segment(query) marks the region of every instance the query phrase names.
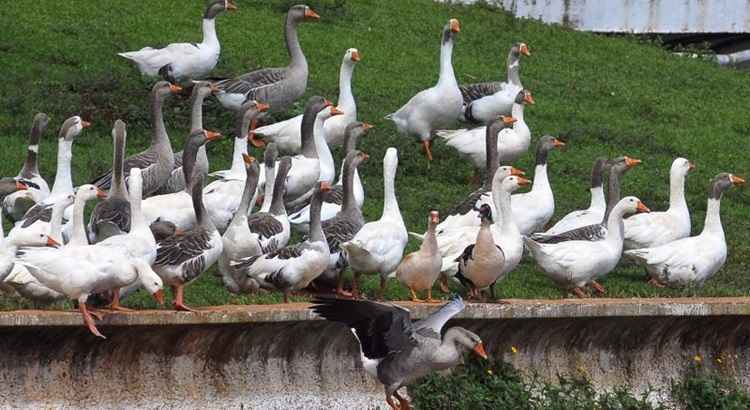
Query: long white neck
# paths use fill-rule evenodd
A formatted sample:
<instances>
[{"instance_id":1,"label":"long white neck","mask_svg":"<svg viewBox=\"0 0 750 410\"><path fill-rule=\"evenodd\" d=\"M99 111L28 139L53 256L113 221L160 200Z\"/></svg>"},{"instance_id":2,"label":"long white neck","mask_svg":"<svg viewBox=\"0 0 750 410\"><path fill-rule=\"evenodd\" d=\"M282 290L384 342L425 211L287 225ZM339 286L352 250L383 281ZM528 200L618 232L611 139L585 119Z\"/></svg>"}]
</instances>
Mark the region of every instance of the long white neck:
<instances>
[{"instance_id":1,"label":"long white neck","mask_svg":"<svg viewBox=\"0 0 750 410\"><path fill-rule=\"evenodd\" d=\"M401 217L400 211L395 191L395 178L397 167L397 160L387 156L384 165L384 199L383 216L396 216Z\"/></svg>"},{"instance_id":2,"label":"long white neck","mask_svg":"<svg viewBox=\"0 0 750 410\"><path fill-rule=\"evenodd\" d=\"M73 207L73 215L72 219L73 227L72 235L68 245L79 246L87 245L89 244L84 225L84 212L87 200L83 196L84 192L80 192L76 195Z\"/></svg>"},{"instance_id":3,"label":"long white neck","mask_svg":"<svg viewBox=\"0 0 750 410\"><path fill-rule=\"evenodd\" d=\"M440 71L438 83L438 86L444 85L451 86L457 86L457 80L456 80L452 64L453 40L449 40L444 42L441 47L440 58Z\"/></svg>"},{"instance_id":4,"label":"long white neck","mask_svg":"<svg viewBox=\"0 0 750 410\"><path fill-rule=\"evenodd\" d=\"M687 210L687 205L684 193L685 175L683 174L679 174L675 175L670 175L670 200L669 211L682 211Z\"/></svg>"},{"instance_id":5,"label":"long white neck","mask_svg":"<svg viewBox=\"0 0 750 410\"><path fill-rule=\"evenodd\" d=\"M152 234L148 225L142 212L142 179L137 180L132 177L129 181L129 199L131 211L131 234L136 233L140 235L145 233Z\"/></svg>"},{"instance_id":6,"label":"long white neck","mask_svg":"<svg viewBox=\"0 0 750 410\"><path fill-rule=\"evenodd\" d=\"M335 164L329 147L326 141L324 133L324 126L323 128L324 121L319 117L317 117L314 124L313 136L316 150L320 163L320 172L319 181L325 181L333 184L335 177Z\"/></svg>"},{"instance_id":7,"label":"long white neck","mask_svg":"<svg viewBox=\"0 0 750 410\"><path fill-rule=\"evenodd\" d=\"M619 205L614 207L610 213L607 220L607 232L605 240L610 244L621 249L624 241L624 224L623 220L625 209L623 205Z\"/></svg>"},{"instance_id":8,"label":"long white neck","mask_svg":"<svg viewBox=\"0 0 750 410\"><path fill-rule=\"evenodd\" d=\"M707 210L703 229L702 234L709 233L711 234L724 236L724 233L721 221L720 214L720 199L709 198L707 204Z\"/></svg>"},{"instance_id":9,"label":"long white neck","mask_svg":"<svg viewBox=\"0 0 750 410\"><path fill-rule=\"evenodd\" d=\"M520 232L515 222L512 214L511 199L511 194L500 186L493 186L492 193L493 202L496 210L499 210L499 215L496 216L495 221L496 226L499 226L501 232L504 236L511 235L520 235Z\"/></svg>"},{"instance_id":10,"label":"long white neck","mask_svg":"<svg viewBox=\"0 0 750 410\"><path fill-rule=\"evenodd\" d=\"M536 164L535 169L533 180L533 184L531 190L533 192L542 192L547 191L552 192L549 182L547 170L547 163L542 164Z\"/></svg>"},{"instance_id":11,"label":"long white neck","mask_svg":"<svg viewBox=\"0 0 750 410\"><path fill-rule=\"evenodd\" d=\"M511 116L517 120L513 125L514 128L524 121L524 104L521 104L515 103L512 105L512 109Z\"/></svg>"},{"instance_id":12,"label":"long white neck","mask_svg":"<svg viewBox=\"0 0 750 410\"><path fill-rule=\"evenodd\" d=\"M356 118L356 105L352 90L351 82L354 68L354 63L346 60L342 64L340 69L339 84L339 94L337 103L337 107L347 115L353 115L353 118Z\"/></svg>"},{"instance_id":13,"label":"long white neck","mask_svg":"<svg viewBox=\"0 0 750 410\"><path fill-rule=\"evenodd\" d=\"M60 138L58 142L57 167L54 184L50 195L65 194L73 193L73 185L71 172L72 146L73 141L67 141L63 138Z\"/></svg>"},{"instance_id":14,"label":"long white neck","mask_svg":"<svg viewBox=\"0 0 750 410\"><path fill-rule=\"evenodd\" d=\"M604 210L606 207L606 203L603 189L602 185L597 187L590 188L591 196L591 200L589 208L591 210L599 209Z\"/></svg>"},{"instance_id":15,"label":"long white neck","mask_svg":"<svg viewBox=\"0 0 750 410\"><path fill-rule=\"evenodd\" d=\"M244 169L243 154L248 154L247 143L247 139L243 137L244 138L234 138L234 144L232 162L231 169L231 173L237 175L244 175Z\"/></svg>"},{"instance_id":16,"label":"long white neck","mask_svg":"<svg viewBox=\"0 0 750 410\"><path fill-rule=\"evenodd\" d=\"M262 205L259 212L269 212L273 201L274 188L275 184L275 174L276 176L275 165L277 164L264 164L265 168L265 177L264 196Z\"/></svg>"},{"instance_id":17,"label":"long white neck","mask_svg":"<svg viewBox=\"0 0 750 410\"><path fill-rule=\"evenodd\" d=\"M63 217L65 209L69 206L69 202L65 201L60 201L53 206L52 214L50 221L49 236L56 240L60 243L63 243L62 230L62 225Z\"/></svg>"},{"instance_id":18,"label":"long white neck","mask_svg":"<svg viewBox=\"0 0 750 410\"><path fill-rule=\"evenodd\" d=\"M216 47L220 47L215 27L215 19L207 19L203 18L202 25L203 37L202 44L211 45Z\"/></svg>"}]
</instances>

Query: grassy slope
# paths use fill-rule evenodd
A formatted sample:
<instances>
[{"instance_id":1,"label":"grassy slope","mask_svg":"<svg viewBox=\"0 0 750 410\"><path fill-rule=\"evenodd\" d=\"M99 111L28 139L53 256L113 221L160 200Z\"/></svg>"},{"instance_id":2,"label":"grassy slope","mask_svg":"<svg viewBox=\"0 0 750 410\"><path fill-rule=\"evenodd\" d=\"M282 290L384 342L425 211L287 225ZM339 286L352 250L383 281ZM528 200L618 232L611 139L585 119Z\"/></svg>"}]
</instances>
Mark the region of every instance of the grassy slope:
<instances>
[{"instance_id":1,"label":"grassy slope","mask_svg":"<svg viewBox=\"0 0 750 410\"><path fill-rule=\"evenodd\" d=\"M609 38L519 19L489 8L442 5L426 0L405 0L397 2L322 0L308 3L324 17L319 23L302 25L299 34L311 68L308 95L321 94L335 100L340 60L345 48L358 47L364 58L355 71L354 86L360 118L376 125L361 145L372 156L362 172L368 197L364 210L367 219L379 218L382 202L381 158L387 146L399 147L401 159L397 182L400 204L409 230L424 231L428 209L446 207L472 189L465 183L472 167L439 142L435 150L436 161L429 166L414 142L400 136L382 116L396 109L418 90L431 86L437 79L440 29L449 17L459 18L463 27L454 54L454 66L460 82L505 78L504 59L512 41L529 42L533 56L523 60L522 77L538 103L525 111L534 139L546 133L563 136L570 143L564 151L551 154L551 176L559 216L588 204L587 186L592 158L627 154L644 160L644 165L631 172L624 181L624 193L639 195L653 210L665 209L668 201L668 168L675 155L693 159L699 168L688 178L687 193L695 233L702 227L707 181L720 170L750 175L746 152L748 89L744 74L699 61L677 58L657 47L627 38ZM147 95L151 84L115 52L175 41L200 41L199 18L203 3L166 0L149 9L138 2L39 1L7 4L0 18L4 33L0 40L3 80L0 84L0 130L6 142L0 156L0 175L15 175L25 154L24 143L33 113L43 111L51 114L51 129L41 147L42 173L52 181L56 148L53 136L64 118L79 113L96 124L79 138L74 149L74 179L77 185L110 166L111 151L109 128L116 117L129 123L128 152L136 152L148 145L149 125ZM223 49L216 75L228 76L258 67L286 65L281 25L286 8L296 2L278 1L239 1L240 11L220 17L217 26ZM683 291L657 290L644 285L636 268L621 267L604 281L612 296L740 295L750 287L747 273L750 196L741 190L729 193L723 209L730 255L727 265L704 289ZM561 293L528 262L524 262L498 289L503 297L560 297ZM277 295L233 298L209 275L205 275L187 291L187 302L197 304L278 300ZM186 100L172 100L165 111L174 147L179 147L186 134L189 110ZM234 121L212 101L207 103L205 125L228 132ZM231 141L222 141L209 148L212 169L226 169L231 158ZM392 281L388 297L403 298L407 293ZM533 159L530 153L517 165L532 172ZM299 104L288 115L301 112Z\"/></svg>"}]
</instances>

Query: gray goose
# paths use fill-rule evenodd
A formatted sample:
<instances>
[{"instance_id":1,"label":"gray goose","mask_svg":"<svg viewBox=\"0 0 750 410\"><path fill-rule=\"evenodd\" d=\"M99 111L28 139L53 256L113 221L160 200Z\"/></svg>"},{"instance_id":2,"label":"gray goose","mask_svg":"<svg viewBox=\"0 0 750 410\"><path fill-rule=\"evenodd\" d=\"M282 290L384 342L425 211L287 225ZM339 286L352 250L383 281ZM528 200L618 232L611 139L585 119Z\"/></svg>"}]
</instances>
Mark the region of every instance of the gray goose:
<instances>
[{"instance_id":1,"label":"gray goose","mask_svg":"<svg viewBox=\"0 0 750 410\"><path fill-rule=\"evenodd\" d=\"M249 216L247 222L250 232L256 236L264 253L271 252L277 249L287 246L290 236L290 227L284 202L286 178L291 167L291 157L283 157L278 161L278 165L274 166L277 151L274 144L268 144L272 151L264 158L267 180L263 204L260 211Z\"/></svg>"},{"instance_id":2,"label":"gray goose","mask_svg":"<svg viewBox=\"0 0 750 410\"><path fill-rule=\"evenodd\" d=\"M217 90L215 86L207 82L197 82L193 88L191 96L191 132L198 131L203 129L203 103L206 97ZM184 190L186 186L185 179L182 170L182 151L173 154L174 160L174 166L167 182L156 191L156 195L177 192ZM209 168L209 161L206 152L205 144L199 148L195 167L198 173L204 177L207 177Z\"/></svg>"},{"instance_id":3,"label":"gray goose","mask_svg":"<svg viewBox=\"0 0 750 410\"><path fill-rule=\"evenodd\" d=\"M109 237L130 232L131 218L131 208L127 190L125 186L123 165L125 155L126 133L126 126L124 122L118 119L115 123L112 133L114 143L113 166L114 174L107 198L96 205L92 213L88 229L91 244L105 240Z\"/></svg>"},{"instance_id":4,"label":"gray goose","mask_svg":"<svg viewBox=\"0 0 750 410\"><path fill-rule=\"evenodd\" d=\"M441 338L442 330L448 320L463 310L465 306L461 298L457 296L424 319L413 323L409 311L397 305L355 300L320 298L313 300L314 305L310 309L327 320L340 323L349 327L359 343L361 361L366 372L378 380L385 388L386 401L393 410L410 408L410 402L398 393L399 389L435 371L450 369L463 362L463 352L471 351L486 360L487 356L481 337L461 327L450 327ZM400 402L395 404L394 397Z\"/></svg>"},{"instance_id":5,"label":"gray goose","mask_svg":"<svg viewBox=\"0 0 750 410\"><path fill-rule=\"evenodd\" d=\"M232 79L223 80L216 83L219 89L217 96L220 103L226 108L233 110L239 110L242 104L248 100L256 100L269 104L274 111L280 112L284 110L305 93L308 76L308 64L300 46L297 31L298 24L302 22L319 20L320 16L309 7L305 5L295 5L290 8L286 16L285 31L286 46L290 59L289 65L281 68L265 68L253 71Z\"/></svg>"},{"instance_id":6,"label":"gray goose","mask_svg":"<svg viewBox=\"0 0 750 410\"><path fill-rule=\"evenodd\" d=\"M170 95L181 92L181 87L169 83L165 81L160 81L153 86L151 94L152 128L151 145L147 150L127 158L124 163L124 174L127 181L130 169L136 167L142 169L143 185L143 194L145 198L155 193L169 178L174 167L174 155L164 122L162 106L165 98ZM109 189L112 181L112 170L109 171L93 180L92 184L103 190Z\"/></svg>"},{"instance_id":7,"label":"gray goose","mask_svg":"<svg viewBox=\"0 0 750 410\"><path fill-rule=\"evenodd\" d=\"M329 247L330 257L328 267L318 279L326 282L336 278L336 293L343 296L352 296L343 290L343 271L348 265L345 255L342 251L341 244L352 239L365 223L360 207L356 202L354 191L354 176L358 166L369 158L367 154L356 149L347 154L343 164L343 199L341 209L333 218L322 222L323 231Z\"/></svg>"},{"instance_id":8,"label":"gray goose","mask_svg":"<svg viewBox=\"0 0 750 410\"><path fill-rule=\"evenodd\" d=\"M41 137L45 132L48 126L49 119L47 115L43 113L37 113L34 117L27 148L27 155L20 172L15 178L7 178L14 180L22 180L29 189L20 192L16 194L10 193L4 194L0 194L0 197L3 201L3 210L8 217L14 221L20 220L30 208L40 201L46 198L50 193L50 189L47 183L40 174L38 166L38 158L39 142Z\"/></svg>"}]
</instances>

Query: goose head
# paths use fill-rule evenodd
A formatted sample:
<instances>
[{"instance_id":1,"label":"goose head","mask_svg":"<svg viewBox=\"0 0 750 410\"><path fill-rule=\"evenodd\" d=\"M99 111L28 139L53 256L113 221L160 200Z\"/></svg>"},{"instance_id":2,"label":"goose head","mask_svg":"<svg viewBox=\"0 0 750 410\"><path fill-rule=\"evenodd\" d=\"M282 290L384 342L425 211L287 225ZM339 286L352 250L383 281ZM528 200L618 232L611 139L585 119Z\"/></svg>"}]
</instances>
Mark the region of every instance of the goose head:
<instances>
[{"instance_id":1,"label":"goose head","mask_svg":"<svg viewBox=\"0 0 750 410\"><path fill-rule=\"evenodd\" d=\"M31 134L33 135L40 136L46 131L49 122L49 118L47 114L43 113L38 113L34 116L33 120Z\"/></svg>"},{"instance_id":2,"label":"goose head","mask_svg":"<svg viewBox=\"0 0 750 410\"><path fill-rule=\"evenodd\" d=\"M75 198L85 201L96 199L107 199L107 192L100 189L93 185L89 184L85 184L76 188L75 194Z\"/></svg>"},{"instance_id":3,"label":"goose head","mask_svg":"<svg viewBox=\"0 0 750 410\"><path fill-rule=\"evenodd\" d=\"M532 181L522 176L516 176L512 175L504 178L500 185L501 189L508 193L512 193L522 187L529 186L532 184ZM495 177L496 178L503 176L496 172Z\"/></svg>"},{"instance_id":4,"label":"goose head","mask_svg":"<svg viewBox=\"0 0 750 410\"><path fill-rule=\"evenodd\" d=\"M161 218L157 218L156 220L151 223L149 227L156 241L158 242L169 237L177 235L178 236L182 235L184 232L178 228L177 228L175 224L169 221L161 220Z\"/></svg>"},{"instance_id":5,"label":"goose head","mask_svg":"<svg viewBox=\"0 0 750 410\"><path fill-rule=\"evenodd\" d=\"M66 141L73 141L81 133L84 128L88 128L91 124L89 122L82 120L80 116L74 116L67 119L62 125L60 129L59 136L60 139L64 139Z\"/></svg>"},{"instance_id":6,"label":"goose head","mask_svg":"<svg viewBox=\"0 0 750 410\"><path fill-rule=\"evenodd\" d=\"M642 163L641 159L637 159L627 156L623 156L610 160L606 166L612 171L617 173L621 175L625 173L625 172Z\"/></svg>"},{"instance_id":7,"label":"goose head","mask_svg":"<svg viewBox=\"0 0 750 410\"><path fill-rule=\"evenodd\" d=\"M318 113L316 117L316 121L324 121L334 116L339 115L343 115L344 112L335 107L329 100L325 100L327 105L320 111Z\"/></svg>"},{"instance_id":8,"label":"goose head","mask_svg":"<svg viewBox=\"0 0 750 410\"><path fill-rule=\"evenodd\" d=\"M529 105L534 105L535 103L534 99L530 91L526 89L522 89L517 95L514 101L516 104Z\"/></svg>"},{"instance_id":9,"label":"goose head","mask_svg":"<svg viewBox=\"0 0 750 410\"><path fill-rule=\"evenodd\" d=\"M519 42L521 43L516 43L512 45L510 52L511 56L512 56L516 59L520 59L521 55L528 56L530 56L530 50L527 44L523 42Z\"/></svg>"},{"instance_id":10,"label":"goose head","mask_svg":"<svg viewBox=\"0 0 750 410\"><path fill-rule=\"evenodd\" d=\"M716 199L721 199L722 194L727 191L731 188L736 186L740 186L745 183L745 179L730 173L720 173L714 177L709 187L709 198Z\"/></svg>"},{"instance_id":11,"label":"goose head","mask_svg":"<svg viewBox=\"0 0 750 410\"><path fill-rule=\"evenodd\" d=\"M249 143L250 143L254 146L261 148L265 146L265 142L261 138L257 136L254 131L257 126L258 117L264 112L268 111L271 105L253 100L249 100L242 104L240 111L243 113L239 121L239 129L235 136L237 138L247 138Z\"/></svg>"},{"instance_id":12,"label":"goose head","mask_svg":"<svg viewBox=\"0 0 750 410\"><path fill-rule=\"evenodd\" d=\"M621 207L626 215L636 213L647 213L651 210L641 201L637 197L633 196L628 196L621 199L615 207Z\"/></svg>"},{"instance_id":13,"label":"goose head","mask_svg":"<svg viewBox=\"0 0 750 410\"><path fill-rule=\"evenodd\" d=\"M458 19L452 18L446 24L443 29L442 36L442 43L444 43L455 40L457 36L460 31L460 24Z\"/></svg>"},{"instance_id":14,"label":"goose head","mask_svg":"<svg viewBox=\"0 0 750 410\"><path fill-rule=\"evenodd\" d=\"M219 90L217 84L206 81L193 81L193 88L191 96L191 101L193 101L197 98L205 99L208 96L215 93Z\"/></svg>"},{"instance_id":15,"label":"goose head","mask_svg":"<svg viewBox=\"0 0 750 410\"><path fill-rule=\"evenodd\" d=\"M162 279L147 265L145 264L137 269L138 273L138 279L142 287L162 306L164 302L163 283Z\"/></svg>"},{"instance_id":16,"label":"goose head","mask_svg":"<svg viewBox=\"0 0 750 410\"><path fill-rule=\"evenodd\" d=\"M166 97L171 95L180 93L183 89L179 85L173 84L167 81L158 81L152 88L152 96L156 98L162 102Z\"/></svg>"},{"instance_id":17,"label":"goose head","mask_svg":"<svg viewBox=\"0 0 750 410\"><path fill-rule=\"evenodd\" d=\"M12 229L7 238L6 237L7 242L13 246L20 247L58 247L62 246L60 243L47 233L40 233L34 229Z\"/></svg>"},{"instance_id":18,"label":"goose head","mask_svg":"<svg viewBox=\"0 0 750 410\"><path fill-rule=\"evenodd\" d=\"M344 65L345 64L353 65L355 64L361 60L361 56L357 48L349 48L345 53L343 60Z\"/></svg>"},{"instance_id":19,"label":"goose head","mask_svg":"<svg viewBox=\"0 0 750 410\"><path fill-rule=\"evenodd\" d=\"M483 343L480 337L476 334L462 327L452 327L446 332L445 339L453 342L456 348L460 351L471 351L482 359L487 359L488 357Z\"/></svg>"},{"instance_id":20,"label":"goose head","mask_svg":"<svg viewBox=\"0 0 750 410\"><path fill-rule=\"evenodd\" d=\"M233 0L211 0L207 5L204 14L203 19L213 19L221 13L227 11L236 11L237 7Z\"/></svg>"},{"instance_id":21,"label":"goose head","mask_svg":"<svg viewBox=\"0 0 750 410\"><path fill-rule=\"evenodd\" d=\"M690 161L684 158L676 158L673 162L670 171L670 175L684 177L691 171L695 169L695 165Z\"/></svg>"},{"instance_id":22,"label":"goose head","mask_svg":"<svg viewBox=\"0 0 750 410\"><path fill-rule=\"evenodd\" d=\"M320 17L313 9L306 5L295 5L290 8L288 14L288 20L293 21L298 23L305 21L316 21L320 19Z\"/></svg>"},{"instance_id":23,"label":"goose head","mask_svg":"<svg viewBox=\"0 0 750 410\"><path fill-rule=\"evenodd\" d=\"M344 152L348 153L356 149L357 144L360 138L367 134L370 129L374 128L374 126L370 124L365 122L356 121L347 125L344 133L345 137L344 144Z\"/></svg>"},{"instance_id":24,"label":"goose head","mask_svg":"<svg viewBox=\"0 0 750 410\"><path fill-rule=\"evenodd\" d=\"M495 221L493 221L492 212L490 205L486 204L482 204L479 209L478 211L478 215L483 224L491 224Z\"/></svg>"},{"instance_id":25,"label":"goose head","mask_svg":"<svg viewBox=\"0 0 750 410\"><path fill-rule=\"evenodd\" d=\"M526 172L522 170L512 166L501 166L497 168L496 174L499 173L501 179L504 179L509 176L524 176Z\"/></svg>"}]
</instances>

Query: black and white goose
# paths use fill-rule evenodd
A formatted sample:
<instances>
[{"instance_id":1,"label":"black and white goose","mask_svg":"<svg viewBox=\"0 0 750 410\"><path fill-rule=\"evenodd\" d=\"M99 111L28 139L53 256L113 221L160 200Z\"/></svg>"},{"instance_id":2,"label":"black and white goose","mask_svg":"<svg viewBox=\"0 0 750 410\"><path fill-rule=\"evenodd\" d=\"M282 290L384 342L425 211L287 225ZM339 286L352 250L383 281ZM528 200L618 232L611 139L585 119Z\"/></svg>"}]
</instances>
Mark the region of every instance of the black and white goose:
<instances>
[{"instance_id":1,"label":"black and white goose","mask_svg":"<svg viewBox=\"0 0 750 410\"><path fill-rule=\"evenodd\" d=\"M255 236L261 247L263 253L267 253L283 247L287 246L290 236L290 225L284 204L285 188L285 181L291 167L292 162L290 157L283 157L274 165L277 152L274 144L269 144L264 161L264 166L266 170L266 176L270 179L266 185L263 203L259 211L249 216L247 220L247 225L252 235Z\"/></svg>"}]
</instances>

